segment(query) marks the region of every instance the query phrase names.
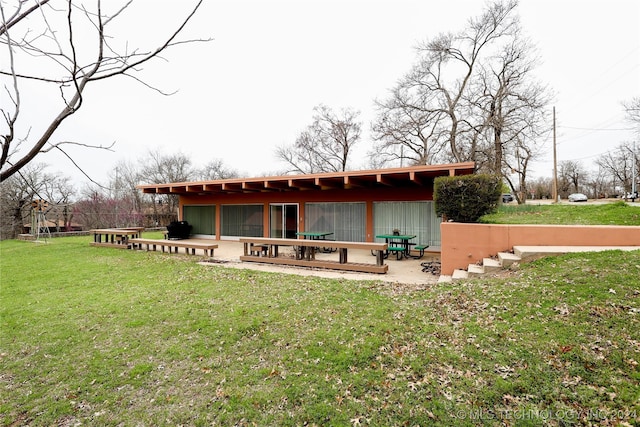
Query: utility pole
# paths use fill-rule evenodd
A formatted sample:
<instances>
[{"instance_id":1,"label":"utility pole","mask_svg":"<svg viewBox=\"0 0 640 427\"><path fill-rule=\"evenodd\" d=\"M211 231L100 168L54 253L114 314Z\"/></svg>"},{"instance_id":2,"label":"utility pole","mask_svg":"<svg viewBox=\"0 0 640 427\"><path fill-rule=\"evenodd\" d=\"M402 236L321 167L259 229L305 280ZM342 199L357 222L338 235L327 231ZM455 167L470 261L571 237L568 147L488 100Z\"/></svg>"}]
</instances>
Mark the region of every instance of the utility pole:
<instances>
[{"instance_id":1,"label":"utility pole","mask_svg":"<svg viewBox=\"0 0 640 427\"><path fill-rule=\"evenodd\" d=\"M558 190L557 169L557 163L556 140L556 111L554 105L553 110L553 197L554 203L558 203Z\"/></svg>"},{"instance_id":2,"label":"utility pole","mask_svg":"<svg viewBox=\"0 0 640 427\"><path fill-rule=\"evenodd\" d=\"M632 202L635 202L635 198L639 197L638 196L637 189L637 166L636 141L634 140L633 148L632 163L632 185L631 194Z\"/></svg>"},{"instance_id":3,"label":"utility pole","mask_svg":"<svg viewBox=\"0 0 640 427\"><path fill-rule=\"evenodd\" d=\"M115 226L117 227L119 226L118 221L118 207L119 203L118 194L119 179L118 174L118 167L116 167L115 170L115 183L114 187L115 187L114 191L115 195L114 197L115 201Z\"/></svg>"}]
</instances>

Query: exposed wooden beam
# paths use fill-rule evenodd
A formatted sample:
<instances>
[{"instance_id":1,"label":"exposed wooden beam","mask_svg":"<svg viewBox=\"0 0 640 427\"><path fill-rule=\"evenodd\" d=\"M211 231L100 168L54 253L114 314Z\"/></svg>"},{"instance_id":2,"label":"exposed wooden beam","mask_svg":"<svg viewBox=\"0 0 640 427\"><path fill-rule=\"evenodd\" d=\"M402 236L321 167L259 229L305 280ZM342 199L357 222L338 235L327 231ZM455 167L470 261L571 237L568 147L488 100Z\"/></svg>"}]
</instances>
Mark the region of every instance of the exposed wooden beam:
<instances>
[{"instance_id":1,"label":"exposed wooden beam","mask_svg":"<svg viewBox=\"0 0 640 427\"><path fill-rule=\"evenodd\" d=\"M344 188L344 185L343 180L338 180L334 178L316 178L315 181L315 185L319 187L324 190L327 189L340 189Z\"/></svg>"},{"instance_id":2,"label":"exposed wooden beam","mask_svg":"<svg viewBox=\"0 0 640 427\"><path fill-rule=\"evenodd\" d=\"M264 182L264 187L266 190L273 191L278 191L285 190L289 188L289 184L288 181L284 181L280 180L274 181L268 180Z\"/></svg>"},{"instance_id":3,"label":"exposed wooden beam","mask_svg":"<svg viewBox=\"0 0 640 427\"><path fill-rule=\"evenodd\" d=\"M372 181L366 181L360 178L355 177L345 176L344 179L344 187L347 188L356 188L367 187L370 182Z\"/></svg>"},{"instance_id":4,"label":"exposed wooden beam","mask_svg":"<svg viewBox=\"0 0 640 427\"><path fill-rule=\"evenodd\" d=\"M243 191L242 186L240 183L222 183L221 190L224 192L241 192Z\"/></svg>"},{"instance_id":5,"label":"exposed wooden beam","mask_svg":"<svg viewBox=\"0 0 640 427\"><path fill-rule=\"evenodd\" d=\"M308 178L306 179L289 179L289 187L303 190L316 189L318 188L315 183L315 180L313 180Z\"/></svg>"},{"instance_id":6,"label":"exposed wooden beam","mask_svg":"<svg viewBox=\"0 0 640 427\"><path fill-rule=\"evenodd\" d=\"M248 182L244 181L243 183L242 181L242 189L246 192L259 192L264 190L265 186L264 187L264 182Z\"/></svg>"},{"instance_id":7,"label":"exposed wooden beam","mask_svg":"<svg viewBox=\"0 0 640 427\"><path fill-rule=\"evenodd\" d=\"M193 185L187 185L186 188L186 192L189 193L198 193L203 191L204 189L204 185L202 184L197 184Z\"/></svg>"},{"instance_id":8,"label":"exposed wooden beam","mask_svg":"<svg viewBox=\"0 0 640 427\"><path fill-rule=\"evenodd\" d=\"M392 183L389 178L385 175L381 174L377 174L376 177L376 182L380 184L388 186L392 186Z\"/></svg>"},{"instance_id":9,"label":"exposed wooden beam","mask_svg":"<svg viewBox=\"0 0 640 427\"><path fill-rule=\"evenodd\" d=\"M418 185L423 186L428 185L431 181L432 183L432 178L429 177L423 174L419 174L415 172L411 171L409 175L409 177L410 181L417 184Z\"/></svg>"},{"instance_id":10,"label":"exposed wooden beam","mask_svg":"<svg viewBox=\"0 0 640 427\"><path fill-rule=\"evenodd\" d=\"M177 186L172 186L170 187L168 192L171 193L178 193L176 194L182 193L186 193L187 191L187 186L185 185L181 185Z\"/></svg>"}]
</instances>

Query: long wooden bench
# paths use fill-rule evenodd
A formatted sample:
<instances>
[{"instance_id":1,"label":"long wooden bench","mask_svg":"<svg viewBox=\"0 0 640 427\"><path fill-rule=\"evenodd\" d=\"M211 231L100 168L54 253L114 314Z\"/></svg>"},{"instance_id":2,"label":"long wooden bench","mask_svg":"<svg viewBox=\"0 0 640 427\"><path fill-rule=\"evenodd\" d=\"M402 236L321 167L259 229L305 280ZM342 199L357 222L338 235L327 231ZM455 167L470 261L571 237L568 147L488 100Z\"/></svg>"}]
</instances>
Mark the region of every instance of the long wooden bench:
<instances>
[{"instance_id":1,"label":"long wooden bench","mask_svg":"<svg viewBox=\"0 0 640 427\"><path fill-rule=\"evenodd\" d=\"M387 243L335 241L327 241L292 239L268 238L253 237L239 239L244 245L244 255L240 256L241 261L259 262L307 267L375 273L385 274L388 270L388 265L384 264L384 254L387 247ZM368 251L373 251L376 255L376 264L348 262L348 249L360 249ZM338 256L338 260L315 259L317 247L336 248ZM294 258L280 256L279 249L282 245L295 248L295 254Z\"/></svg>"},{"instance_id":2,"label":"long wooden bench","mask_svg":"<svg viewBox=\"0 0 640 427\"><path fill-rule=\"evenodd\" d=\"M170 254L173 252L178 253L179 248L185 248L186 252L195 255L197 249L200 249L204 251L204 255L207 255L212 258L214 254L214 250L218 248L218 245L213 243L205 243L201 241L195 242L188 239L182 240L171 240L165 239L163 240L155 239L133 238L128 241L132 246L133 249L141 249L144 244L147 251L151 250L156 251L157 247L161 248L162 252L165 252L165 246Z\"/></svg>"}]
</instances>

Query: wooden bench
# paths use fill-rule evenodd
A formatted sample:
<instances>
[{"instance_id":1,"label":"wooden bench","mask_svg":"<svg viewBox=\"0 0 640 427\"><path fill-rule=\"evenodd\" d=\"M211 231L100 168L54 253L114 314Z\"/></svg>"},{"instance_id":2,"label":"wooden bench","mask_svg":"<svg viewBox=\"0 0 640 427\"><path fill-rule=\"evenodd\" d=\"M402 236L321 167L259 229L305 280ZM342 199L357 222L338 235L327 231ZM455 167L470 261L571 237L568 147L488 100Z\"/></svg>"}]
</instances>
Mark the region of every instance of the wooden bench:
<instances>
[{"instance_id":1,"label":"wooden bench","mask_svg":"<svg viewBox=\"0 0 640 427\"><path fill-rule=\"evenodd\" d=\"M240 256L241 261L259 262L316 268L320 268L384 274L388 271L388 265L384 265L384 254L387 247L386 243L309 240L253 237L249 238L240 238L240 242L244 244L244 255ZM348 249L360 249L374 252L376 256L376 264L348 262ZM329 248L335 248L338 253L338 260L318 260L315 256L319 245ZM281 257L279 251L280 246L295 247L295 257ZM260 246L260 254L255 250ZM263 246L267 246L266 251Z\"/></svg>"},{"instance_id":2,"label":"wooden bench","mask_svg":"<svg viewBox=\"0 0 640 427\"><path fill-rule=\"evenodd\" d=\"M156 251L157 247L161 247L162 252L165 252L165 247L167 247L169 253L173 252L178 253L179 248L185 248L186 252L195 255L197 249L202 249L205 255L213 257L214 253L214 249L218 249L218 245L213 243L207 243L200 241L190 241L189 239L181 240L167 240L169 239L162 240L154 239L134 238L129 240L129 244L131 244L133 249L141 249L144 244L147 251L151 250Z\"/></svg>"}]
</instances>

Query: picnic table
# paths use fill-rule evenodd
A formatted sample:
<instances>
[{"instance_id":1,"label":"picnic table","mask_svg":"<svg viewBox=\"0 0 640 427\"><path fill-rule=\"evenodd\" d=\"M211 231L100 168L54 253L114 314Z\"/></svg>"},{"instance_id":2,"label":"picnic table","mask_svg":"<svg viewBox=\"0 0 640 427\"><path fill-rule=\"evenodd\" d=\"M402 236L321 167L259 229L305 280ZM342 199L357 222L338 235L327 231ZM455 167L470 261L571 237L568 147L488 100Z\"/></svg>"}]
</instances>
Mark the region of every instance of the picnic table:
<instances>
[{"instance_id":1,"label":"picnic table","mask_svg":"<svg viewBox=\"0 0 640 427\"><path fill-rule=\"evenodd\" d=\"M139 237L143 229L140 227L132 227L130 228L116 228L94 229L90 230L90 233L93 237L93 241L90 245L97 246L103 246L123 248L130 248L129 239L131 238L135 238Z\"/></svg>"},{"instance_id":2,"label":"picnic table","mask_svg":"<svg viewBox=\"0 0 640 427\"><path fill-rule=\"evenodd\" d=\"M385 274L389 268L384 262L384 252L387 245L383 243L365 242L329 241L325 244L330 245L338 251L338 260L316 259L316 251L317 241L309 239L292 239L249 237L241 237L240 242L244 244L244 255L240 257L240 261L248 261L299 266L314 268L323 268ZM360 249L369 250L376 255L376 264L349 262L348 257L348 249ZM280 256L279 246L289 246L295 248L295 257Z\"/></svg>"},{"instance_id":3,"label":"picnic table","mask_svg":"<svg viewBox=\"0 0 640 427\"><path fill-rule=\"evenodd\" d=\"M416 235L383 234L381 235L376 235L375 238L385 239L385 243L387 244L387 249L385 252L385 258L387 258L390 253L395 253L398 260L400 260L403 256L408 258L410 256L411 246L416 244L409 241L417 237Z\"/></svg>"},{"instance_id":4,"label":"picnic table","mask_svg":"<svg viewBox=\"0 0 640 427\"><path fill-rule=\"evenodd\" d=\"M297 232L296 235L299 236L313 240L326 240L328 236L335 234L332 232Z\"/></svg>"}]
</instances>

